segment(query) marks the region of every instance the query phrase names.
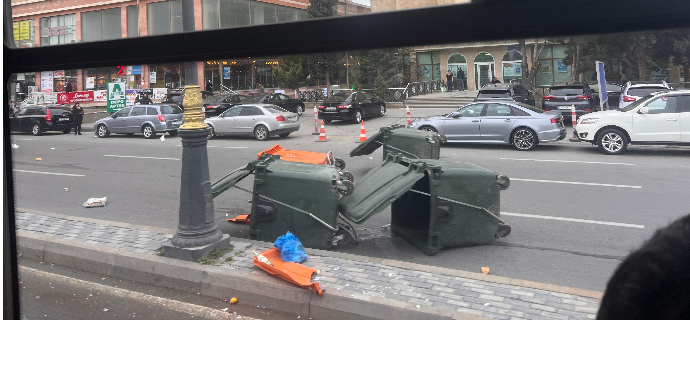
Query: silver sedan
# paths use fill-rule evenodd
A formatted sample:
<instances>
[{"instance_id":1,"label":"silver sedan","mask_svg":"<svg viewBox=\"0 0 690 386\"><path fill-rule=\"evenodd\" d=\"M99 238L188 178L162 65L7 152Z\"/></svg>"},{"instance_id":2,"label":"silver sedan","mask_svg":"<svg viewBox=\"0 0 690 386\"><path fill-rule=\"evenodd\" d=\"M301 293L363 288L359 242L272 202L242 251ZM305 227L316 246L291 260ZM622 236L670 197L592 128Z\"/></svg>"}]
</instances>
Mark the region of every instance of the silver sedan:
<instances>
[{"instance_id":1,"label":"silver sedan","mask_svg":"<svg viewBox=\"0 0 690 386\"><path fill-rule=\"evenodd\" d=\"M547 113L537 108L520 103L500 102L479 102L464 106L445 116L427 118L414 121L410 124L410 128L433 131L445 136L448 142L511 144L518 150L532 150L539 142L554 142L565 138L566 132L561 114L555 113Z\"/></svg>"},{"instance_id":2,"label":"silver sedan","mask_svg":"<svg viewBox=\"0 0 690 386\"><path fill-rule=\"evenodd\" d=\"M267 104L249 104L245 105L238 105L227 110L218 116L206 119L204 122L208 124L211 130L209 135L209 139L222 135L252 135L256 139L261 141L268 140L269 136L277 135L281 137L286 137L292 132L299 130L300 124L298 114L289 112L278 106Z\"/></svg>"}]
</instances>

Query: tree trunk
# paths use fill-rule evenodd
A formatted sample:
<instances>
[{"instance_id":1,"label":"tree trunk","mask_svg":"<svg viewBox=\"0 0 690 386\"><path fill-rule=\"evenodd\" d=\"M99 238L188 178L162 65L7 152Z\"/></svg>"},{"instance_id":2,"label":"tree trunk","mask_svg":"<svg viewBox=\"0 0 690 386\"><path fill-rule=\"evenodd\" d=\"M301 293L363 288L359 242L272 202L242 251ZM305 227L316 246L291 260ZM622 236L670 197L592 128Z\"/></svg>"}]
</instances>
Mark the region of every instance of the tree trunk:
<instances>
[{"instance_id":1,"label":"tree trunk","mask_svg":"<svg viewBox=\"0 0 690 386\"><path fill-rule=\"evenodd\" d=\"M690 66L684 66L684 82L690 82Z\"/></svg>"},{"instance_id":2,"label":"tree trunk","mask_svg":"<svg viewBox=\"0 0 690 386\"><path fill-rule=\"evenodd\" d=\"M579 69L580 59L580 54L581 44L577 43L575 48L575 52L573 54L572 75L572 81L574 82L578 82L580 73Z\"/></svg>"},{"instance_id":3,"label":"tree trunk","mask_svg":"<svg viewBox=\"0 0 690 386\"><path fill-rule=\"evenodd\" d=\"M327 80L327 93L326 97L329 97L330 95L330 74L328 73L326 74Z\"/></svg>"},{"instance_id":4,"label":"tree trunk","mask_svg":"<svg viewBox=\"0 0 690 386\"><path fill-rule=\"evenodd\" d=\"M638 46L636 51L637 55L638 65L639 80L642 81L646 81L645 57L642 50L642 46L641 41Z\"/></svg>"},{"instance_id":5,"label":"tree trunk","mask_svg":"<svg viewBox=\"0 0 690 386\"><path fill-rule=\"evenodd\" d=\"M519 39L518 41L520 49L520 52L522 56L522 63L521 67L522 71L522 84L525 88L529 89L531 88L527 86L528 75L529 74L525 71L528 70L528 65L526 48L524 39Z\"/></svg>"}]
</instances>

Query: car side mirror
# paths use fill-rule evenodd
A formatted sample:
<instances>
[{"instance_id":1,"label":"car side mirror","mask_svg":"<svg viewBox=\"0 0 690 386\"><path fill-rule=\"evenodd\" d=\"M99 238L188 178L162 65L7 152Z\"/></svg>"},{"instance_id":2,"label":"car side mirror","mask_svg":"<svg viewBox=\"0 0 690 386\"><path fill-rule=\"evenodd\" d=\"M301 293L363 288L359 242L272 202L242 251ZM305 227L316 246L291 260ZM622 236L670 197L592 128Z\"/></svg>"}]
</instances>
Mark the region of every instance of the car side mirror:
<instances>
[{"instance_id":1,"label":"car side mirror","mask_svg":"<svg viewBox=\"0 0 690 386\"><path fill-rule=\"evenodd\" d=\"M450 116L455 119L455 118L459 118L463 116L462 115L461 113L454 113Z\"/></svg>"},{"instance_id":2,"label":"car side mirror","mask_svg":"<svg viewBox=\"0 0 690 386\"><path fill-rule=\"evenodd\" d=\"M648 114L649 112L648 107L644 106L643 108L642 106L638 112L641 114Z\"/></svg>"}]
</instances>

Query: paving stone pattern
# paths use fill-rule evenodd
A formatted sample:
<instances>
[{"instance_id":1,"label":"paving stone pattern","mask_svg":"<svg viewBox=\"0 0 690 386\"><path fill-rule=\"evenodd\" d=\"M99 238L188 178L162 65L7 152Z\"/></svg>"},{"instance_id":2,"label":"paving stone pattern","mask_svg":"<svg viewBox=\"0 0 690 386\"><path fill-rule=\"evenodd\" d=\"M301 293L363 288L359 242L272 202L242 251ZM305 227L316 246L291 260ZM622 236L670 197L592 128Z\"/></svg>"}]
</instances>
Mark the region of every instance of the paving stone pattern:
<instances>
[{"instance_id":1,"label":"paving stone pattern","mask_svg":"<svg viewBox=\"0 0 690 386\"><path fill-rule=\"evenodd\" d=\"M348 292L356 293L408 302L420 308L425 307L443 308L494 319L531 320L579 320L594 319L599 305L595 300L567 294L488 282L441 274L398 268L371 262L363 262L327 256L309 255L308 266L321 271L320 275L314 277L314 281L320 282L322 288L327 289L331 287ZM17 212L17 229L67 239L115 248L120 250L154 254L169 238L160 233L133 229ZM260 247L252 246L238 255L234 250L232 262L222 264L230 269L254 270L252 250Z\"/></svg>"}]
</instances>

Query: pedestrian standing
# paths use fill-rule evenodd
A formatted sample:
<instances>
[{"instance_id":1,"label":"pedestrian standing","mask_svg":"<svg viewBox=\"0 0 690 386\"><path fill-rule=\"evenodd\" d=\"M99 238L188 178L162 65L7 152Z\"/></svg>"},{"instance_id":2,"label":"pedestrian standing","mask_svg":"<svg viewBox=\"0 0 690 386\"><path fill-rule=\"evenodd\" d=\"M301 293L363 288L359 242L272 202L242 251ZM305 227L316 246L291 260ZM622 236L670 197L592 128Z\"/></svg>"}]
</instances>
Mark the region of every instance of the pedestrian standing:
<instances>
[{"instance_id":1,"label":"pedestrian standing","mask_svg":"<svg viewBox=\"0 0 690 386\"><path fill-rule=\"evenodd\" d=\"M261 84L259 84L259 91L260 95L264 95L265 93L264 86Z\"/></svg>"},{"instance_id":2,"label":"pedestrian standing","mask_svg":"<svg viewBox=\"0 0 690 386\"><path fill-rule=\"evenodd\" d=\"M145 93L143 98L141 100L140 104L152 104L152 102L148 95L148 94Z\"/></svg>"},{"instance_id":3,"label":"pedestrian standing","mask_svg":"<svg viewBox=\"0 0 690 386\"><path fill-rule=\"evenodd\" d=\"M213 85L211 80L209 79L207 82L206 87L206 91L210 93L212 93L213 89Z\"/></svg>"},{"instance_id":4,"label":"pedestrian standing","mask_svg":"<svg viewBox=\"0 0 690 386\"><path fill-rule=\"evenodd\" d=\"M452 91L453 79L453 75L451 71L449 69L446 76L447 79L448 91Z\"/></svg>"},{"instance_id":5,"label":"pedestrian standing","mask_svg":"<svg viewBox=\"0 0 690 386\"><path fill-rule=\"evenodd\" d=\"M72 85L70 81L67 81L65 87L65 92L70 93L71 93L73 89Z\"/></svg>"},{"instance_id":6,"label":"pedestrian standing","mask_svg":"<svg viewBox=\"0 0 690 386\"><path fill-rule=\"evenodd\" d=\"M83 119L84 112L82 108L80 107L79 103L75 103L75 104L72 109L72 113L75 125L76 125L75 130L75 134L73 135L82 135L81 131L81 127Z\"/></svg>"},{"instance_id":7,"label":"pedestrian standing","mask_svg":"<svg viewBox=\"0 0 690 386\"><path fill-rule=\"evenodd\" d=\"M461 67L458 67L457 73L458 85L458 89L461 91L465 91L466 88L464 80L465 78L465 74Z\"/></svg>"}]
</instances>

